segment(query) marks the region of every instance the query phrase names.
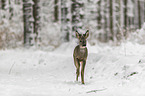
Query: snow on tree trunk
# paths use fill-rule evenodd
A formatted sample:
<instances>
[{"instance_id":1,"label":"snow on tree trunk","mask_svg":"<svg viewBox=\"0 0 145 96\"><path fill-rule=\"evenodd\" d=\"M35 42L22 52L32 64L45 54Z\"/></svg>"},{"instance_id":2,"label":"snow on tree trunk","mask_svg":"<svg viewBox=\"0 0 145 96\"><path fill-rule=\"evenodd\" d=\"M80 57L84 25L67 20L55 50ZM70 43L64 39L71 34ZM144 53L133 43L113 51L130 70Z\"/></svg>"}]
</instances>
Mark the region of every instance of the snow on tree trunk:
<instances>
[{"instance_id":1,"label":"snow on tree trunk","mask_svg":"<svg viewBox=\"0 0 145 96\"><path fill-rule=\"evenodd\" d=\"M127 5L127 14L128 20L127 24L129 29L133 29L134 27L133 28L134 24L133 20L134 18L134 8L133 1L132 0L128 0Z\"/></svg>"},{"instance_id":2,"label":"snow on tree trunk","mask_svg":"<svg viewBox=\"0 0 145 96\"><path fill-rule=\"evenodd\" d=\"M140 2L141 6L141 26L142 28L145 21L145 18L144 20L145 17L144 18L145 11L145 6L144 8L145 4L144 6L145 1L143 0L140 1L141 3Z\"/></svg>"},{"instance_id":3,"label":"snow on tree trunk","mask_svg":"<svg viewBox=\"0 0 145 96\"><path fill-rule=\"evenodd\" d=\"M23 20L24 24L24 45L26 46L30 46L35 44L35 40L36 34L34 34L34 29L33 22L34 24L33 13L33 4L32 0L23 0L23 18L24 22Z\"/></svg>"},{"instance_id":4,"label":"snow on tree trunk","mask_svg":"<svg viewBox=\"0 0 145 96\"><path fill-rule=\"evenodd\" d=\"M128 28L127 23L127 0L124 0L124 29L127 30L127 26ZM127 31L125 31L124 34L125 37L127 33Z\"/></svg>"},{"instance_id":5,"label":"snow on tree trunk","mask_svg":"<svg viewBox=\"0 0 145 96\"><path fill-rule=\"evenodd\" d=\"M9 15L10 13L9 19L11 20L13 16L13 13L14 9L13 11L14 1L10 0L9 0Z\"/></svg>"},{"instance_id":6,"label":"snow on tree trunk","mask_svg":"<svg viewBox=\"0 0 145 96\"><path fill-rule=\"evenodd\" d=\"M134 20L135 28L138 29L139 28L138 25L138 1L136 0L134 0L134 4L135 8L134 7L135 13L134 12L135 15Z\"/></svg>"},{"instance_id":7,"label":"snow on tree trunk","mask_svg":"<svg viewBox=\"0 0 145 96\"><path fill-rule=\"evenodd\" d=\"M40 22L40 18L39 11L40 9L39 4L40 0L33 0L34 4L33 6L33 10L34 24L34 33L32 34L36 34L35 38L35 42L38 44L40 39L39 34L40 28L40 24L39 26Z\"/></svg>"},{"instance_id":8,"label":"snow on tree trunk","mask_svg":"<svg viewBox=\"0 0 145 96\"><path fill-rule=\"evenodd\" d=\"M71 18L70 11L70 7L69 9L70 5L70 2L67 2L67 0L61 0L61 31L63 36L61 37L64 38L64 41L69 41L70 39L70 34L71 30L70 25L71 27L70 23L71 25L70 21L71 19L70 16Z\"/></svg>"},{"instance_id":9,"label":"snow on tree trunk","mask_svg":"<svg viewBox=\"0 0 145 96\"><path fill-rule=\"evenodd\" d=\"M110 8L109 10L110 7L109 2L110 4L110 0L107 0L106 4L107 2L107 10L106 8L107 12L107 15L106 13L107 20L106 18L107 22L106 20L107 24L106 22L107 26L107 41L111 40L110 39L110 16L109 18L110 14Z\"/></svg>"},{"instance_id":10,"label":"snow on tree trunk","mask_svg":"<svg viewBox=\"0 0 145 96\"><path fill-rule=\"evenodd\" d=\"M115 33L114 34L114 40L117 44L117 41L121 40L119 39L120 33L118 25L120 22L120 12L119 14L120 10L120 0L115 1L117 0L115 0L114 3L113 7L114 11L113 18L114 20L112 21L115 21L113 26L115 27L113 28Z\"/></svg>"},{"instance_id":11,"label":"snow on tree trunk","mask_svg":"<svg viewBox=\"0 0 145 96\"><path fill-rule=\"evenodd\" d=\"M141 28L144 22L144 11L145 11L144 7L144 3L145 1L143 0L138 0L138 11L139 17L138 15L139 28Z\"/></svg>"},{"instance_id":12,"label":"snow on tree trunk","mask_svg":"<svg viewBox=\"0 0 145 96\"><path fill-rule=\"evenodd\" d=\"M113 10L112 8L113 12L113 35L112 33L113 37L113 41L116 43L117 43L117 37L118 31L117 24L118 20L117 16L118 14L118 10L117 9L119 5L117 4L116 0L112 0L112 6Z\"/></svg>"},{"instance_id":13,"label":"snow on tree trunk","mask_svg":"<svg viewBox=\"0 0 145 96\"><path fill-rule=\"evenodd\" d=\"M72 0L72 8L71 6L72 10L71 9L72 13L72 31L79 30L81 31L83 28L83 23L84 13L83 9L84 5L83 0Z\"/></svg>"},{"instance_id":14,"label":"snow on tree trunk","mask_svg":"<svg viewBox=\"0 0 145 96\"><path fill-rule=\"evenodd\" d=\"M105 19L106 17L105 8L106 10L105 6L106 8L105 1L103 0L101 0L100 12L101 18L101 41L104 42L106 41L105 34L106 34L106 30L104 29L106 29L105 24Z\"/></svg>"},{"instance_id":15,"label":"snow on tree trunk","mask_svg":"<svg viewBox=\"0 0 145 96\"><path fill-rule=\"evenodd\" d=\"M118 12L117 21L118 19L117 26L119 34L118 32L117 35L117 39L120 40L121 40L122 36L122 34L121 36L123 29L122 31L124 24L124 18L123 14L124 16L123 7L123 2L124 1L120 0L116 3L120 4L118 6Z\"/></svg>"},{"instance_id":16,"label":"snow on tree trunk","mask_svg":"<svg viewBox=\"0 0 145 96\"><path fill-rule=\"evenodd\" d=\"M101 10L102 12L101 7L101 2L103 1L99 0L97 3L96 7L97 11L96 11L97 25L97 30L99 31L98 36L98 38L101 42L102 40L102 33L103 35L101 26L102 25L101 22L102 17L101 14Z\"/></svg>"},{"instance_id":17,"label":"snow on tree trunk","mask_svg":"<svg viewBox=\"0 0 145 96\"><path fill-rule=\"evenodd\" d=\"M0 9L2 9L2 1L0 0Z\"/></svg>"},{"instance_id":18,"label":"snow on tree trunk","mask_svg":"<svg viewBox=\"0 0 145 96\"><path fill-rule=\"evenodd\" d=\"M113 18L113 0L110 0L110 9L109 7L110 11L110 34L111 32L110 36L110 40L114 40L113 35L114 37L113 25L113 21L114 23Z\"/></svg>"},{"instance_id":19,"label":"snow on tree trunk","mask_svg":"<svg viewBox=\"0 0 145 96\"><path fill-rule=\"evenodd\" d=\"M100 39L98 40L101 40L103 42L107 42L108 38L107 38L109 34L108 31L109 33L108 27L108 23L107 25L109 17L109 12L108 8L109 8L108 0L100 0L98 3L97 10L98 8L98 13L97 11L98 15L97 14L98 22L98 29L100 30L100 34L98 35L100 35Z\"/></svg>"},{"instance_id":20,"label":"snow on tree trunk","mask_svg":"<svg viewBox=\"0 0 145 96\"><path fill-rule=\"evenodd\" d=\"M145 0L144 3L144 8L143 6L144 10L144 23L145 21Z\"/></svg>"},{"instance_id":21,"label":"snow on tree trunk","mask_svg":"<svg viewBox=\"0 0 145 96\"><path fill-rule=\"evenodd\" d=\"M1 2L2 10L2 17L8 19L9 17L9 5L8 0L1 0L2 4Z\"/></svg>"},{"instance_id":22,"label":"snow on tree trunk","mask_svg":"<svg viewBox=\"0 0 145 96\"><path fill-rule=\"evenodd\" d=\"M109 8L108 4L108 0L104 0L104 4L105 2L104 7L104 33L105 31L104 38L105 40L103 41L107 42L108 40L108 31L109 33L108 26L108 22L109 16L109 12L108 8Z\"/></svg>"}]
</instances>

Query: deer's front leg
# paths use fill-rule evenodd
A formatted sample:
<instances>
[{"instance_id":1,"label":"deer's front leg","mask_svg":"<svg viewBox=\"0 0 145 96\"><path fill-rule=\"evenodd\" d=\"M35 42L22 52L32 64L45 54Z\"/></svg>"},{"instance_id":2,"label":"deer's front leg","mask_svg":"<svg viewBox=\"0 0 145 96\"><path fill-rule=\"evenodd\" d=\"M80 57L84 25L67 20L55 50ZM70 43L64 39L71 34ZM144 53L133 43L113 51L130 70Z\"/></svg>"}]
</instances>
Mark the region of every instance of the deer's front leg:
<instances>
[{"instance_id":1,"label":"deer's front leg","mask_svg":"<svg viewBox=\"0 0 145 96\"><path fill-rule=\"evenodd\" d=\"M76 81L78 81L78 79L80 72L79 73L80 67L80 63L78 59L76 58L74 58L74 60L76 68L76 73L77 77L76 75Z\"/></svg>"},{"instance_id":2,"label":"deer's front leg","mask_svg":"<svg viewBox=\"0 0 145 96\"><path fill-rule=\"evenodd\" d=\"M84 71L86 63L85 59L83 62L82 60L81 69L81 76L82 84L84 84Z\"/></svg>"}]
</instances>

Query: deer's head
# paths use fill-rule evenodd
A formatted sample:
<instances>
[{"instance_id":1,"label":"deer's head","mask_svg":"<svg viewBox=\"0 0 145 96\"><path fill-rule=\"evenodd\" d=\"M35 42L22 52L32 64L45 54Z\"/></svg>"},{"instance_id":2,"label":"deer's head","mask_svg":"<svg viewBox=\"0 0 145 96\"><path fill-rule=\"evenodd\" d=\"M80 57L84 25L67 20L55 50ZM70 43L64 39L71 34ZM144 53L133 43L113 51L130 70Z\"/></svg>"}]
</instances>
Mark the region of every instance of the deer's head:
<instances>
[{"instance_id":1,"label":"deer's head","mask_svg":"<svg viewBox=\"0 0 145 96\"><path fill-rule=\"evenodd\" d=\"M78 30L77 32L76 30L76 36L79 40L79 44L81 47L85 47L86 45L86 39L88 38L89 34L89 30L87 30L85 34L79 34Z\"/></svg>"}]
</instances>

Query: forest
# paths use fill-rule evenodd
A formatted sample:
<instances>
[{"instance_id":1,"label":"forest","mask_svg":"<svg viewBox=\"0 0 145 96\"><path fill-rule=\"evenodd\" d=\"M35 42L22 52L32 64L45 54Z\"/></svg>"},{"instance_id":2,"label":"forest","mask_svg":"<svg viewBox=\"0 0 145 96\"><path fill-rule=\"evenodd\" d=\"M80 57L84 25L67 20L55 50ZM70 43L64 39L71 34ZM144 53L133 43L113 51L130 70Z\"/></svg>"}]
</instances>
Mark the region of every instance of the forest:
<instances>
[{"instance_id":1,"label":"forest","mask_svg":"<svg viewBox=\"0 0 145 96\"><path fill-rule=\"evenodd\" d=\"M133 39L137 39L139 43L145 43L143 39L144 35L139 30L144 27L145 15L145 0L40 0L0 0L0 49L7 48L15 48L19 46L31 46L35 45L44 47L45 46L52 46L56 48L62 44L62 43L72 41L75 37L75 31L77 30L81 33L85 32L87 29L90 30L90 36L88 41L92 45L96 45L97 42L107 43L112 41L114 45L118 45L124 40Z\"/></svg>"},{"instance_id":2,"label":"forest","mask_svg":"<svg viewBox=\"0 0 145 96\"><path fill-rule=\"evenodd\" d=\"M145 24L145 0L0 0L0 96L145 96Z\"/></svg>"}]
</instances>

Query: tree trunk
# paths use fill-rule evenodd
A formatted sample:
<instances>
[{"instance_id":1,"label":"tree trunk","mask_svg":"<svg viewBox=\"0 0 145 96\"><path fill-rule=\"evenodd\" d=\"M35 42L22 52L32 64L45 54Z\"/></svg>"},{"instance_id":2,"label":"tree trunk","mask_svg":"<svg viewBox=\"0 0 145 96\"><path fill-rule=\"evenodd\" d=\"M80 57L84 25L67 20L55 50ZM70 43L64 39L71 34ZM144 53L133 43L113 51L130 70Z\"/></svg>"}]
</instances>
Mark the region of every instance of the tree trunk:
<instances>
[{"instance_id":1,"label":"tree trunk","mask_svg":"<svg viewBox=\"0 0 145 96\"><path fill-rule=\"evenodd\" d=\"M144 15L145 11L145 6L144 8L145 4L144 6L145 1L144 0L140 1L141 7L141 26L142 28L145 21L145 20L144 17L145 19Z\"/></svg>"},{"instance_id":2,"label":"tree trunk","mask_svg":"<svg viewBox=\"0 0 145 96\"><path fill-rule=\"evenodd\" d=\"M124 28L127 29L127 0L124 0Z\"/></svg>"},{"instance_id":3,"label":"tree trunk","mask_svg":"<svg viewBox=\"0 0 145 96\"><path fill-rule=\"evenodd\" d=\"M101 28L101 18L102 20L101 11L101 0L99 0L97 4L97 29L100 30Z\"/></svg>"},{"instance_id":4,"label":"tree trunk","mask_svg":"<svg viewBox=\"0 0 145 96\"><path fill-rule=\"evenodd\" d=\"M33 16L33 4L31 0L23 0L23 15L24 29L24 44L25 46L29 46L34 45L35 41L35 34L32 33L34 33L33 26L34 21Z\"/></svg>"},{"instance_id":5,"label":"tree trunk","mask_svg":"<svg viewBox=\"0 0 145 96\"><path fill-rule=\"evenodd\" d=\"M138 24L140 30L141 27L141 10L140 6L141 8L140 4L140 0L138 0L138 22L139 26Z\"/></svg>"},{"instance_id":6,"label":"tree trunk","mask_svg":"<svg viewBox=\"0 0 145 96\"><path fill-rule=\"evenodd\" d=\"M72 0L72 8L71 6L72 10L71 9L72 13L72 31L79 30L83 29L83 17L84 19L83 7L84 5L82 0Z\"/></svg>"},{"instance_id":7,"label":"tree trunk","mask_svg":"<svg viewBox=\"0 0 145 96\"><path fill-rule=\"evenodd\" d=\"M59 18L59 9L58 4L59 4L58 0L54 0L54 22L58 22Z\"/></svg>"},{"instance_id":8,"label":"tree trunk","mask_svg":"<svg viewBox=\"0 0 145 96\"><path fill-rule=\"evenodd\" d=\"M10 12L9 20L11 20L13 16L13 10L12 1L10 0L9 1L9 14ZM14 3L15 2L13 2L13 3Z\"/></svg>"},{"instance_id":9,"label":"tree trunk","mask_svg":"<svg viewBox=\"0 0 145 96\"><path fill-rule=\"evenodd\" d=\"M107 42L108 40L107 36L108 32L108 31L107 28L108 30L107 22L108 24L107 20L109 16L108 10L106 9L108 9L108 5L107 0L104 0L104 18L103 16L104 22L104 27L103 25L104 33L104 42Z\"/></svg>"},{"instance_id":10,"label":"tree trunk","mask_svg":"<svg viewBox=\"0 0 145 96\"><path fill-rule=\"evenodd\" d=\"M1 5L3 10L7 9L5 8L6 6L6 0L1 0Z\"/></svg>"},{"instance_id":11,"label":"tree trunk","mask_svg":"<svg viewBox=\"0 0 145 96\"><path fill-rule=\"evenodd\" d=\"M138 16L139 18L138 9L138 1L136 0L134 0L134 4L135 8L133 9L135 9L134 18L134 23L135 29L136 29L140 28L137 26L139 25L138 22Z\"/></svg>"},{"instance_id":12,"label":"tree trunk","mask_svg":"<svg viewBox=\"0 0 145 96\"><path fill-rule=\"evenodd\" d=\"M37 35L35 37L35 41L36 43L40 41L37 41L41 38L38 39L39 29L40 31L40 27L39 23L40 25L40 21L39 8L40 10L39 4L40 0L33 0L34 4L33 6L33 10L34 24L34 33L33 34Z\"/></svg>"},{"instance_id":13,"label":"tree trunk","mask_svg":"<svg viewBox=\"0 0 145 96\"><path fill-rule=\"evenodd\" d=\"M61 37L65 39L63 40L68 42L70 39L70 30L71 32L70 23L70 11L69 7L71 6L67 5L70 3L66 1L68 0L61 0L61 31L63 36Z\"/></svg>"},{"instance_id":14,"label":"tree trunk","mask_svg":"<svg viewBox=\"0 0 145 96\"><path fill-rule=\"evenodd\" d=\"M110 9L109 7L110 11L110 32L111 32L110 36L110 40L114 40L113 35L114 37L113 25L113 21L114 23L113 18L113 0L110 0Z\"/></svg>"}]
</instances>

